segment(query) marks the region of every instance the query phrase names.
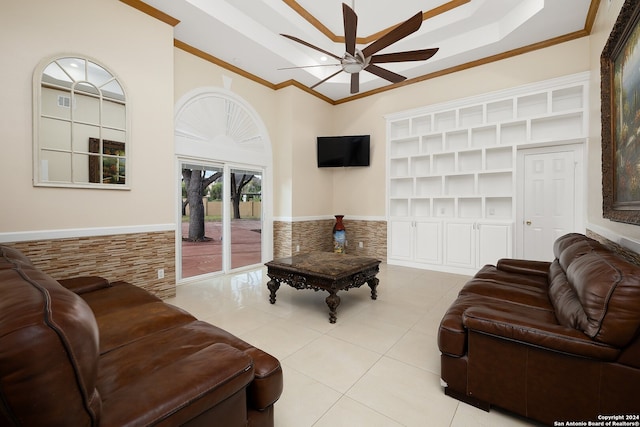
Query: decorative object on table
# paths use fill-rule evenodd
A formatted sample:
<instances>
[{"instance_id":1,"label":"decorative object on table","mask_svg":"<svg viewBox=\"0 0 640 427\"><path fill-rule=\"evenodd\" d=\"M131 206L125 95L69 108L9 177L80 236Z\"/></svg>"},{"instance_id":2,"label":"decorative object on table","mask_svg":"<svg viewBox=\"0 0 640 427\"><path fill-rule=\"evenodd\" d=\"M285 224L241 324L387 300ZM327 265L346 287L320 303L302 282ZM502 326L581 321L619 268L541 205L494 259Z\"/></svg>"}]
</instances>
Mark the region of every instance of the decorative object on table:
<instances>
[{"instance_id":1,"label":"decorative object on table","mask_svg":"<svg viewBox=\"0 0 640 427\"><path fill-rule=\"evenodd\" d=\"M333 228L333 243L334 253L345 253L346 231L343 222L342 222L344 215L335 215L336 221Z\"/></svg>"},{"instance_id":2,"label":"decorative object on table","mask_svg":"<svg viewBox=\"0 0 640 427\"><path fill-rule=\"evenodd\" d=\"M640 78L637 71L640 66L640 4L636 1L626 0L601 55L601 97L602 145L603 217L616 221L636 224L640 224L640 136L638 132L640 128L640 105L637 101Z\"/></svg>"}]
</instances>

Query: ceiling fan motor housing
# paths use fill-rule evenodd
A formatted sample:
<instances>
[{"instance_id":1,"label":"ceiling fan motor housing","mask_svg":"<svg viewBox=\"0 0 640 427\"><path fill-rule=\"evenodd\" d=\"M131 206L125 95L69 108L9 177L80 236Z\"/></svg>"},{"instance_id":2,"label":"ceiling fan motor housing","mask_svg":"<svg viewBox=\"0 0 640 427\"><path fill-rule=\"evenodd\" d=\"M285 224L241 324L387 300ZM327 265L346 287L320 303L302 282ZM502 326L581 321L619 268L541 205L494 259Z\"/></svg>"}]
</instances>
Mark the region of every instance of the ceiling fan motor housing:
<instances>
[{"instance_id":1,"label":"ceiling fan motor housing","mask_svg":"<svg viewBox=\"0 0 640 427\"><path fill-rule=\"evenodd\" d=\"M365 58L361 51L357 48L354 55L350 55L347 51L341 60L341 64L343 71L351 74L360 72L361 71L368 66L371 58Z\"/></svg>"}]
</instances>

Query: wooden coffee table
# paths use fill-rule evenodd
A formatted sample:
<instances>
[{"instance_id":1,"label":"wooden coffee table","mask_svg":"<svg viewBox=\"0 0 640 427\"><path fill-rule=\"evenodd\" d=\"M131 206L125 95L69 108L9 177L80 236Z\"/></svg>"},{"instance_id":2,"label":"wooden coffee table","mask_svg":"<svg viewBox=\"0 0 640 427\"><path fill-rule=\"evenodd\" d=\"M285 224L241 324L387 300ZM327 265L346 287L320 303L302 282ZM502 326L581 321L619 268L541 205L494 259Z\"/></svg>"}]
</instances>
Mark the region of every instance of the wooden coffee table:
<instances>
[{"instance_id":1,"label":"wooden coffee table","mask_svg":"<svg viewBox=\"0 0 640 427\"><path fill-rule=\"evenodd\" d=\"M380 280L375 277L379 270L380 259L327 252L312 252L274 260L264 264L268 267L267 274L270 280L267 284L270 294L270 301L273 305L276 300L276 293L281 283L285 283L297 289L312 289L316 291L324 290L329 292L326 302L330 310L329 319L331 323L336 323L336 310L340 303L340 298L337 294L338 291L359 287L367 283L371 290L371 297L374 301L377 297L376 288Z\"/></svg>"}]
</instances>

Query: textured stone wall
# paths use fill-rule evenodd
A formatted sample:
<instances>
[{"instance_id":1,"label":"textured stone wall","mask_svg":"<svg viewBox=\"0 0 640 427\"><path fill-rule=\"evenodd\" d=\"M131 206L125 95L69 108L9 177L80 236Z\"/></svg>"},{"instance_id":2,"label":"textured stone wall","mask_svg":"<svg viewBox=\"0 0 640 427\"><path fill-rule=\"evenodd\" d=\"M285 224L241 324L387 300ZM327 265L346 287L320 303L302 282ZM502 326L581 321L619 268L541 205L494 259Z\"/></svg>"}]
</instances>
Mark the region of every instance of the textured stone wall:
<instances>
[{"instance_id":1,"label":"textured stone wall","mask_svg":"<svg viewBox=\"0 0 640 427\"><path fill-rule=\"evenodd\" d=\"M292 250L295 251L299 245L301 254L315 251L325 252L329 252L333 251L333 228L335 220L323 220L301 221L292 223Z\"/></svg>"},{"instance_id":2,"label":"textured stone wall","mask_svg":"<svg viewBox=\"0 0 640 427\"><path fill-rule=\"evenodd\" d=\"M290 256L292 252L291 250L292 238L292 223L283 221L273 221L273 254L274 258L281 258Z\"/></svg>"},{"instance_id":3,"label":"textured stone wall","mask_svg":"<svg viewBox=\"0 0 640 427\"><path fill-rule=\"evenodd\" d=\"M385 261L387 257L387 225L386 221L375 221L349 220L345 218L343 221L346 229L348 245L346 251L347 253L356 255L372 257ZM359 242L363 242L363 247L359 248Z\"/></svg>"},{"instance_id":4,"label":"textured stone wall","mask_svg":"<svg viewBox=\"0 0 640 427\"><path fill-rule=\"evenodd\" d=\"M84 275L99 275L111 281L123 280L145 289L161 298L174 297L176 292L175 259L175 233L172 231L101 236L9 243L4 244L14 247L23 252L39 268L57 280ZM164 279L158 279L157 269L164 269Z\"/></svg>"},{"instance_id":5,"label":"textured stone wall","mask_svg":"<svg viewBox=\"0 0 640 427\"><path fill-rule=\"evenodd\" d=\"M333 251L333 241L332 232L335 220L323 219L321 220L298 221L292 222L274 221L274 258L288 257L295 253L298 246L300 254L315 251ZM347 242L346 253L356 255L374 257L386 262L387 252L387 225L385 221L350 220L346 216L343 221L346 230ZM359 242L363 242L363 247L359 248Z\"/></svg>"}]
</instances>

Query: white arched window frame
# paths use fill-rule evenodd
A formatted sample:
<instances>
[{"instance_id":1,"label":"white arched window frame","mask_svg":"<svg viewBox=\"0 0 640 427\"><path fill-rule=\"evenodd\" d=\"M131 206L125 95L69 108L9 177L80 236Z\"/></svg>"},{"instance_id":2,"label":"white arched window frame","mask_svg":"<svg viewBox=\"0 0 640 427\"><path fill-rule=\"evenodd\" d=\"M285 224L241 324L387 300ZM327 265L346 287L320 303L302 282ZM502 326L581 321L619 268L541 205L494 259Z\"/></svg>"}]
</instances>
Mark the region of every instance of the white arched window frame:
<instances>
[{"instance_id":1,"label":"white arched window frame","mask_svg":"<svg viewBox=\"0 0 640 427\"><path fill-rule=\"evenodd\" d=\"M34 185L41 186L111 189L130 189L129 141L128 136L129 112L125 90L120 80L106 67L97 61L84 55L71 54L57 56L41 61L34 73L34 126L33 175Z\"/></svg>"}]
</instances>

